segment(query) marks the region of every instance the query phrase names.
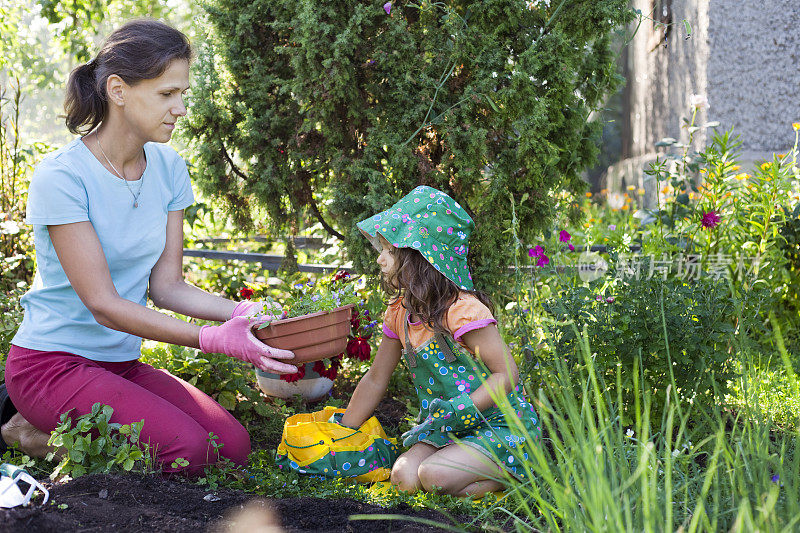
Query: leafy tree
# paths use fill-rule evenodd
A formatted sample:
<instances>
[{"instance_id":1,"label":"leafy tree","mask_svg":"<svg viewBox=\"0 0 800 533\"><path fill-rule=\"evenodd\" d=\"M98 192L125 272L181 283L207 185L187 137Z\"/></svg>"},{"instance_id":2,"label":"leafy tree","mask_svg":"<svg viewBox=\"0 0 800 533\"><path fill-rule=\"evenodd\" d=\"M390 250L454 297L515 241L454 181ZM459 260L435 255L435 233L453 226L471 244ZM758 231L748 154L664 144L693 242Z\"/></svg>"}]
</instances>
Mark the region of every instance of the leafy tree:
<instances>
[{"instance_id":1,"label":"leafy tree","mask_svg":"<svg viewBox=\"0 0 800 533\"><path fill-rule=\"evenodd\" d=\"M52 26L65 52L71 54L78 63L86 62L94 55L96 41L128 19L136 17L150 17L163 19L182 30L192 13L192 7L188 1L148 0L71 0L67 2L59 0L36 0L41 9L41 14Z\"/></svg>"},{"instance_id":2,"label":"leafy tree","mask_svg":"<svg viewBox=\"0 0 800 533\"><path fill-rule=\"evenodd\" d=\"M225 200L235 223L249 228L253 207L264 206L276 226L291 229L304 214L318 220L328 232L342 238L358 270L370 270L371 254L364 253L366 244L353 223L388 206L418 184L428 184L452 194L474 217L478 226L472 240L471 268L480 287L498 281L514 254L509 228L513 198L524 241L531 241L552 221L560 203L571 207L570 196L586 190L579 174L595 159L600 125L589 120L607 93L618 85L610 42L613 31L632 17L625 0L545 0L533 2L498 0L435 2L430 1L260 0L245 3L231 0L208 0L202 5L208 16L210 37L199 53L187 138L196 147L196 182L205 193Z\"/></svg>"}]
</instances>

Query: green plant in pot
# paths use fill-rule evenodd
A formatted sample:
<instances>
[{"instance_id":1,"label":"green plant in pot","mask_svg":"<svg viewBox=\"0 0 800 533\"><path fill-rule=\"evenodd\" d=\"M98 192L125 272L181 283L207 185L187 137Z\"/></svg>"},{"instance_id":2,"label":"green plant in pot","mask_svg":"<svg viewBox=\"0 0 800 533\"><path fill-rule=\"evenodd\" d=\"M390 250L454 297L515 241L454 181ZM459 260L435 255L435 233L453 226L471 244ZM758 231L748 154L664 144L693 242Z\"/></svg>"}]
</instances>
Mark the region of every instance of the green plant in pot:
<instances>
[{"instance_id":1,"label":"green plant in pot","mask_svg":"<svg viewBox=\"0 0 800 533\"><path fill-rule=\"evenodd\" d=\"M268 395L285 398L298 394L309 400L321 398L329 391L340 367L342 357L346 355L363 360L369 359L371 349L367 340L375 323L370 321L368 310L358 305L360 299L354 281L346 271L341 271L330 277L320 279L314 282L292 284L287 296L279 302L271 296L261 298L266 302L265 309L281 306L282 312L279 318L269 317L255 329L255 335L270 346L293 351L296 358L288 362L298 364L298 373L278 375L256 370L260 388ZM265 294L266 287L251 285L243 294L257 299Z\"/></svg>"}]
</instances>

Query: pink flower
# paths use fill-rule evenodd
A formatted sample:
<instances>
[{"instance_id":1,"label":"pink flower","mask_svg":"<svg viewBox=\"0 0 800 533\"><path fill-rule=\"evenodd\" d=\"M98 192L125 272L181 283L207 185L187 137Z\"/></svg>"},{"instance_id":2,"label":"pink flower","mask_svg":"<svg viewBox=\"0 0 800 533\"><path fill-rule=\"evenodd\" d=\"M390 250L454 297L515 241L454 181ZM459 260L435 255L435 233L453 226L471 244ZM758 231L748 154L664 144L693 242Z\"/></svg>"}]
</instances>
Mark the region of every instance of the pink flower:
<instances>
[{"instance_id":1,"label":"pink flower","mask_svg":"<svg viewBox=\"0 0 800 533\"><path fill-rule=\"evenodd\" d=\"M559 241L562 242L566 242L570 240L571 239L571 235L565 230L561 230L559 234Z\"/></svg>"},{"instance_id":2,"label":"pink flower","mask_svg":"<svg viewBox=\"0 0 800 533\"><path fill-rule=\"evenodd\" d=\"M574 244L573 246L571 243L569 245L568 243L568 247L570 251L574 251L575 249Z\"/></svg>"},{"instance_id":3,"label":"pink flower","mask_svg":"<svg viewBox=\"0 0 800 533\"><path fill-rule=\"evenodd\" d=\"M391 1L384 3L383 7L387 15L389 15L391 11L392 7L392 5Z\"/></svg>"},{"instance_id":4,"label":"pink flower","mask_svg":"<svg viewBox=\"0 0 800 533\"><path fill-rule=\"evenodd\" d=\"M613 297L607 297L606 300L607 303L613 303L615 300L615 298Z\"/></svg>"},{"instance_id":5,"label":"pink flower","mask_svg":"<svg viewBox=\"0 0 800 533\"><path fill-rule=\"evenodd\" d=\"M599 302L600 301L602 301L602 296L600 295L596 295L595 300Z\"/></svg>"},{"instance_id":6,"label":"pink flower","mask_svg":"<svg viewBox=\"0 0 800 533\"><path fill-rule=\"evenodd\" d=\"M533 248L529 249L528 254L531 257L540 257L544 255L544 250L542 246L538 245Z\"/></svg>"},{"instance_id":7,"label":"pink flower","mask_svg":"<svg viewBox=\"0 0 800 533\"><path fill-rule=\"evenodd\" d=\"M538 256L538 261L537 259L536 265L537 267L541 267L546 265L549 264L549 259L546 255L542 254L541 256Z\"/></svg>"},{"instance_id":8,"label":"pink flower","mask_svg":"<svg viewBox=\"0 0 800 533\"><path fill-rule=\"evenodd\" d=\"M701 221L701 225L706 228L713 228L717 226L720 222L721 218L717 212L713 210L703 213Z\"/></svg>"}]
</instances>

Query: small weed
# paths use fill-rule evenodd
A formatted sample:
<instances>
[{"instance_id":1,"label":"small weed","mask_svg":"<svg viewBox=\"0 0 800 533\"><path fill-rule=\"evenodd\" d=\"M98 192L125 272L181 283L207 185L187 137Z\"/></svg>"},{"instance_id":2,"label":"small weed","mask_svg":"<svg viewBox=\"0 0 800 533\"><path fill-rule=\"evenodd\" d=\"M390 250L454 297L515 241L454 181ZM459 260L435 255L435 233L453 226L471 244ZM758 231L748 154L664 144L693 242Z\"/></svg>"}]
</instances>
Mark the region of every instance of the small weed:
<instances>
[{"instance_id":1,"label":"small weed","mask_svg":"<svg viewBox=\"0 0 800 533\"><path fill-rule=\"evenodd\" d=\"M66 474L73 478L92 473L109 472L116 469L131 472L137 464L143 471L150 471L153 463L148 444L141 444L139 440L144 421L124 425L110 421L113 413L113 408L98 402L93 405L90 413L78 417L74 423L68 412L61 415L61 422L52 432L48 444L61 449L65 452L59 464L50 476L52 480ZM50 462L57 457L57 452L51 452L46 458Z\"/></svg>"}]
</instances>

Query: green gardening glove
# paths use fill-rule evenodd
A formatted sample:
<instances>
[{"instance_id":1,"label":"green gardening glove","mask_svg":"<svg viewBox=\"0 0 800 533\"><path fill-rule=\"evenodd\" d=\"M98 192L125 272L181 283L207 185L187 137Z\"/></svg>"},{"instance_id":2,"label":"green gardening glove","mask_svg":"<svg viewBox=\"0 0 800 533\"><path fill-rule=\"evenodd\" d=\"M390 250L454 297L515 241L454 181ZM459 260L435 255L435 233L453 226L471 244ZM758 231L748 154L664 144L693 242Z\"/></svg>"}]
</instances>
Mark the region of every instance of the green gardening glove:
<instances>
[{"instance_id":1,"label":"green gardening glove","mask_svg":"<svg viewBox=\"0 0 800 533\"><path fill-rule=\"evenodd\" d=\"M480 413L467 393L447 400L435 399L430 403L429 415L425 420L402 435L404 446L410 446L424 439L430 435L436 433L460 432L478 426L481 418Z\"/></svg>"}]
</instances>

